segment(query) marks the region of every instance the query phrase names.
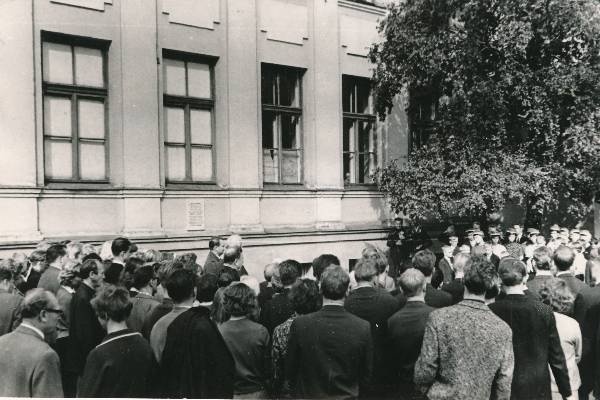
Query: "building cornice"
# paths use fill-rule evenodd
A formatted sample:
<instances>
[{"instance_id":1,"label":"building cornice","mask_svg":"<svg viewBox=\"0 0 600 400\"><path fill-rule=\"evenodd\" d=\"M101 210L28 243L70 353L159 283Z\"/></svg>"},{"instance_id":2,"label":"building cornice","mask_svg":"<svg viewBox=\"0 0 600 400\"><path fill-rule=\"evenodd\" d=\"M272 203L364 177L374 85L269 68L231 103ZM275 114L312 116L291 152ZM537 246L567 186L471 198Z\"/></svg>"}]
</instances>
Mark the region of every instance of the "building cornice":
<instances>
[{"instance_id":1,"label":"building cornice","mask_svg":"<svg viewBox=\"0 0 600 400\"><path fill-rule=\"evenodd\" d=\"M384 16L388 13L386 8L353 1L347 0L338 0L338 5L343 8L346 8L377 15L380 16Z\"/></svg>"}]
</instances>

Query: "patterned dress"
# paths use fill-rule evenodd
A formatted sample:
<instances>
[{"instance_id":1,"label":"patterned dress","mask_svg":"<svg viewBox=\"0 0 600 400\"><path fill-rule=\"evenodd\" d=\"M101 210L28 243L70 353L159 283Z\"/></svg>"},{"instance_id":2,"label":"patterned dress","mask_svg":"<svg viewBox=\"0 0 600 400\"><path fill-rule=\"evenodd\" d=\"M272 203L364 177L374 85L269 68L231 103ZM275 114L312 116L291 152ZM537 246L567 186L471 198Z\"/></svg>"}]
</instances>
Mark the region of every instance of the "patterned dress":
<instances>
[{"instance_id":1,"label":"patterned dress","mask_svg":"<svg viewBox=\"0 0 600 400\"><path fill-rule=\"evenodd\" d=\"M291 325L294 319L298 317L298 313L295 313L284 322L276 327L273 333L272 346L273 378L273 388L276 394L283 396L289 394L289 390L284 383L285 373L284 366L285 368L285 357L287 352L289 335Z\"/></svg>"},{"instance_id":2,"label":"patterned dress","mask_svg":"<svg viewBox=\"0 0 600 400\"><path fill-rule=\"evenodd\" d=\"M522 260L524 256L524 252L523 247L521 244L514 242L510 242L505 245L506 251L513 257L519 260Z\"/></svg>"}]
</instances>

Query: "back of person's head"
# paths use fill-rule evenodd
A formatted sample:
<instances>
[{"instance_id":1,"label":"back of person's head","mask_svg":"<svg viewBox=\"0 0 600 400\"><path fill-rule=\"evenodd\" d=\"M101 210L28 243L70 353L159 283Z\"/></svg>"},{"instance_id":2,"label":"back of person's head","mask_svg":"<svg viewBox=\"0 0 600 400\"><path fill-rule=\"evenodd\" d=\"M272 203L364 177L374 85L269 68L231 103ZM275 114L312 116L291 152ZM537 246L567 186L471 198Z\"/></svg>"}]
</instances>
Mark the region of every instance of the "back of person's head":
<instances>
[{"instance_id":1,"label":"back of person's head","mask_svg":"<svg viewBox=\"0 0 600 400\"><path fill-rule=\"evenodd\" d=\"M95 260L102 261L102 258L96 253L92 253L85 255L82 260L82 262L84 262L88 260Z\"/></svg>"},{"instance_id":2,"label":"back of person's head","mask_svg":"<svg viewBox=\"0 0 600 400\"><path fill-rule=\"evenodd\" d=\"M81 266L79 271L79 275L81 279L88 279L91 273L98 274L99 270L103 268L102 264L99 260L93 259L88 259L83 262Z\"/></svg>"},{"instance_id":3,"label":"back of person's head","mask_svg":"<svg viewBox=\"0 0 600 400\"><path fill-rule=\"evenodd\" d=\"M235 247L241 249L242 247L242 239L240 235L236 234L232 234L227 238L226 245L228 247Z\"/></svg>"},{"instance_id":4,"label":"back of person's head","mask_svg":"<svg viewBox=\"0 0 600 400\"><path fill-rule=\"evenodd\" d=\"M354 268L354 275L357 282L368 282L370 281L379 274L379 272L376 265L376 261L371 259L367 259L361 258L357 262Z\"/></svg>"},{"instance_id":5,"label":"back of person's head","mask_svg":"<svg viewBox=\"0 0 600 400\"><path fill-rule=\"evenodd\" d=\"M189 253L184 253L176 257L175 260L181 262L186 269L195 270L196 263L197 259L197 255L196 254L192 252L187 252Z\"/></svg>"},{"instance_id":6,"label":"back of person's head","mask_svg":"<svg viewBox=\"0 0 600 400\"><path fill-rule=\"evenodd\" d=\"M223 306L226 313L234 317L247 316L253 313L257 306L257 299L253 290L243 283L234 283L223 290Z\"/></svg>"},{"instance_id":7,"label":"back of person's head","mask_svg":"<svg viewBox=\"0 0 600 400\"><path fill-rule=\"evenodd\" d=\"M48 265L52 264L53 263L58 259L66 255L66 247L60 244L56 244L49 247L46 252L46 261Z\"/></svg>"},{"instance_id":8,"label":"back of person's head","mask_svg":"<svg viewBox=\"0 0 600 400\"><path fill-rule=\"evenodd\" d=\"M413 268L417 269L426 277L430 277L433 273L436 260L435 254L431 250L427 249L417 252L413 257L412 262Z\"/></svg>"},{"instance_id":9,"label":"back of person's head","mask_svg":"<svg viewBox=\"0 0 600 400\"><path fill-rule=\"evenodd\" d=\"M214 248L219 246L221 242L221 239L218 237L211 237L211 238L209 241L209 250L213 250Z\"/></svg>"},{"instance_id":10,"label":"back of person's head","mask_svg":"<svg viewBox=\"0 0 600 400\"><path fill-rule=\"evenodd\" d=\"M331 266L326 268L321 277L321 292L324 298L331 300L342 300L346 295L350 281L349 275L344 269L339 266Z\"/></svg>"},{"instance_id":11,"label":"back of person's head","mask_svg":"<svg viewBox=\"0 0 600 400\"><path fill-rule=\"evenodd\" d=\"M533 253L533 259L537 270L543 270L548 271L551 269L553 252L552 250L545 246L542 246L535 249Z\"/></svg>"},{"instance_id":12,"label":"back of person's head","mask_svg":"<svg viewBox=\"0 0 600 400\"><path fill-rule=\"evenodd\" d=\"M313 273L316 279L319 281L324 270L328 267L333 265L340 266L340 261L335 255L331 254L322 254L314 259L312 263Z\"/></svg>"},{"instance_id":13,"label":"back of person's head","mask_svg":"<svg viewBox=\"0 0 600 400\"><path fill-rule=\"evenodd\" d=\"M399 284L403 292L406 297L413 297L422 294L424 289L425 277L422 272L415 268L408 268L399 278Z\"/></svg>"},{"instance_id":14,"label":"back of person's head","mask_svg":"<svg viewBox=\"0 0 600 400\"><path fill-rule=\"evenodd\" d=\"M227 248L226 248L223 254L223 263L228 264L233 264L240 256L240 248L236 247L229 247Z\"/></svg>"},{"instance_id":15,"label":"back of person's head","mask_svg":"<svg viewBox=\"0 0 600 400\"><path fill-rule=\"evenodd\" d=\"M561 245L555 250L554 255L554 263L558 271L568 271L571 267L573 263L575 258L575 254L573 250L567 246Z\"/></svg>"},{"instance_id":16,"label":"back of person's head","mask_svg":"<svg viewBox=\"0 0 600 400\"><path fill-rule=\"evenodd\" d=\"M217 283L219 288L229 286L231 283L235 281L235 278L230 272L224 271L219 274Z\"/></svg>"},{"instance_id":17,"label":"back of person's head","mask_svg":"<svg viewBox=\"0 0 600 400\"><path fill-rule=\"evenodd\" d=\"M140 290L145 287L149 285L151 281L154 277L154 271L152 265L143 265L136 270L133 277L133 285L136 289Z\"/></svg>"},{"instance_id":18,"label":"back of person's head","mask_svg":"<svg viewBox=\"0 0 600 400\"><path fill-rule=\"evenodd\" d=\"M35 288L28 291L23 300L21 311L21 317L24 319L36 318L42 311L50 308L54 308L57 302L53 294L50 292L41 288Z\"/></svg>"},{"instance_id":19,"label":"back of person's head","mask_svg":"<svg viewBox=\"0 0 600 400\"><path fill-rule=\"evenodd\" d=\"M543 303L549 305L555 312L568 315L572 312L574 306L575 296L568 286L565 281L559 278L551 278L544 281L544 283L539 290L539 294Z\"/></svg>"},{"instance_id":20,"label":"back of person's head","mask_svg":"<svg viewBox=\"0 0 600 400\"><path fill-rule=\"evenodd\" d=\"M498 268L498 273L501 280L504 285L508 287L515 286L523 283L523 279L527 273L525 264L519 260L512 257L506 257L500 261Z\"/></svg>"},{"instance_id":21,"label":"back of person's head","mask_svg":"<svg viewBox=\"0 0 600 400\"><path fill-rule=\"evenodd\" d=\"M150 263L156 263L156 262L160 263L162 260L162 255L159 250L152 249L148 249L144 251L143 252L143 258L145 262Z\"/></svg>"},{"instance_id":22,"label":"back of person's head","mask_svg":"<svg viewBox=\"0 0 600 400\"><path fill-rule=\"evenodd\" d=\"M479 257L486 256L488 251L488 250L485 245L475 245L471 250L471 256L474 257Z\"/></svg>"},{"instance_id":23,"label":"back of person's head","mask_svg":"<svg viewBox=\"0 0 600 400\"><path fill-rule=\"evenodd\" d=\"M167 280L165 286L168 294L174 303L180 303L193 297L194 293L194 288L196 284L196 275L190 270L184 269L174 270Z\"/></svg>"},{"instance_id":24,"label":"back of person's head","mask_svg":"<svg viewBox=\"0 0 600 400\"><path fill-rule=\"evenodd\" d=\"M454 256L453 264L452 265L455 271L458 271L463 272L467 265L471 263L472 262L470 254L460 253L459 253Z\"/></svg>"},{"instance_id":25,"label":"back of person's head","mask_svg":"<svg viewBox=\"0 0 600 400\"><path fill-rule=\"evenodd\" d=\"M34 263L42 262L43 264L46 260L46 252L41 250L36 250L31 253L29 257L29 261L33 264Z\"/></svg>"},{"instance_id":26,"label":"back of person's head","mask_svg":"<svg viewBox=\"0 0 600 400\"><path fill-rule=\"evenodd\" d=\"M463 283L470 293L477 295L483 295L495 286L497 275L494 265L484 257L474 257L470 265L466 266L464 273Z\"/></svg>"},{"instance_id":27,"label":"back of person's head","mask_svg":"<svg viewBox=\"0 0 600 400\"><path fill-rule=\"evenodd\" d=\"M156 274L159 281L164 288L166 281L171 274L176 270L183 269L183 265L179 262L171 260L161 261Z\"/></svg>"},{"instance_id":28,"label":"back of person's head","mask_svg":"<svg viewBox=\"0 0 600 400\"><path fill-rule=\"evenodd\" d=\"M128 239L124 237L118 237L112 241L111 247L111 251L114 258L115 257L119 256L122 252L127 252L131 250L132 246L132 244L129 239Z\"/></svg>"},{"instance_id":29,"label":"back of person's head","mask_svg":"<svg viewBox=\"0 0 600 400\"><path fill-rule=\"evenodd\" d=\"M292 309L299 314L308 314L316 311L322 306L322 300L319 292L319 288L316 282L310 279L299 279L292 287L288 295L292 305Z\"/></svg>"},{"instance_id":30,"label":"back of person's head","mask_svg":"<svg viewBox=\"0 0 600 400\"><path fill-rule=\"evenodd\" d=\"M77 259L81 257L81 253L83 248L83 244L79 242L74 241L70 241L66 246L66 250L68 258L73 259Z\"/></svg>"},{"instance_id":31,"label":"back of person's head","mask_svg":"<svg viewBox=\"0 0 600 400\"><path fill-rule=\"evenodd\" d=\"M274 274L277 264L275 263L270 263L266 265L264 269L264 277L267 282L271 282L271 280Z\"/></svg>"},{"instance_id":32,"label":"back of person's head","mask_svg":"<svg viewBox=\"0 0 600 400\"><path fill-rule=\"evenodd\" d=\"M123 322L128 318L131 312L133 305L130 299L129 292L123 287L111 285L106 285L101 289L92 300L91 304L98 317L104 320L111 320L115 322Z\"/></svg>"},{"instance_id":33,"label":"back of person's head","mask_svg":"<svg viewBox=\"0 0 600 400\"><path fill-rule=\"evenodd\" d=\"M219 287L218 284L218 278L213 274L203 274L198 280L197 285L197 289L196 298L199 302L203 303L212 302L214 298L216 292Z\"/></svg>"},{"instance_id":34,"label":"back of person's head","mask_svg":"<svg viewBox=\"0 0 600 400\"><path fill-rule=\"evenodd\" d=\"M2 263L0 263L0 282L5 280L11 282L13 278L13 270Z\"/></svg>"},{"instance_id":35,"label":"back of person's head","mask_svg":"<svg viewBox=\"0 0 600 400\"><path fill-rule=\"evenodd\" d=\"M295 283L300 276L299 272L301 269L300 264L295 260L289 259L282 261L279 265L279 278L283 286L289 286Z\"/></svg>"},{"instance_id":36,"label":"back of person's head","mask_svg":"<svg viewBox=\"0 0 600 400\"><path fill-rule=\"evenodd\" d=\"M138 269L144 265L145 263L143 259L136 257L129 257L126 261L124 267L126 269L131 270L134 274L137 269Z\"/></svg>"}]
</instances>

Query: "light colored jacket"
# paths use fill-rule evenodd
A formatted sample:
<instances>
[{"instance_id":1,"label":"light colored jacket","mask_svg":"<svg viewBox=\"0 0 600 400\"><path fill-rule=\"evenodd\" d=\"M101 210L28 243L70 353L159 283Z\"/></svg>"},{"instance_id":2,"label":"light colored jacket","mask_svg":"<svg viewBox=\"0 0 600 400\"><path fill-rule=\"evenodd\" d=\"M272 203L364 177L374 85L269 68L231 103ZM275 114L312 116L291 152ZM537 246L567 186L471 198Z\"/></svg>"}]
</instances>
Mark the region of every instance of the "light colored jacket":
<instances>
[{"instance_id":1,"label":"light colored jacket","mask_svg":"<svg viewBox=\"0 0 600 400\"><path fill-rule=\"evenodd\" d=\"M564 353L568 371L570 384L572 392L575 393L581 384L578 365L582 355L582 336L580 327L576 320L570 317L554 312L556 325L560 340L562 349ZM558 389L553 374L551 374L551 388L552 392L558 393Z\"/></svg>"}]
</instances>

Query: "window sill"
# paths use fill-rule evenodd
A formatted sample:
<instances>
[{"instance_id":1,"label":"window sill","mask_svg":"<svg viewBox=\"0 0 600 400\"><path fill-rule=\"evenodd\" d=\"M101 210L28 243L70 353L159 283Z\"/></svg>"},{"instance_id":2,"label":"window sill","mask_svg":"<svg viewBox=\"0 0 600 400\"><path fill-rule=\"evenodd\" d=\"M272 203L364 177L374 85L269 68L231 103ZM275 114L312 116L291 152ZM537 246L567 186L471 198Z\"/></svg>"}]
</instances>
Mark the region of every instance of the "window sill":
<instances>
[{"instance_id":1,"label":"window sill","mask_svg":"<svg viewBox=\"0 0 600 400\"><path fill-rule=\"evenodd\" d=\"M228 190L221 187L216 184L216 182L196 182L198 183L190 182L183 182L179 183L173 182L167 182L165 188L167 190L194 190L201 191L206 190L221 191Z\"/></svg>"},{"instance_id":2,"label":"window sill","mask_svg":"<svg viewBox=\"0 0 600 400\"><path fill-rule=\"evenodd\" d=\"M263 190L286 191L303 191L308 190L306 186L302 183L263 183Z\"/></svg>"},{"instance_id":3,"label":"window sill","mask_svg":"<svg viewBox=\"0 0 600 400\"><path fill-rule=\"evenodd\" d=\"M377 185L375 184L345 184L344 186L344 190L349 191L378 191Z\"/></svg>"},{"instance_id":4,"label":"window sill","mask_svg":"<svg viewBox=\"0 0 600 400\"><path fill-rule=\"evenodd\" d=\"M44 187L44 188L49 189L65 189L67 190L74 189L103 190L108 189L112 189L113 187L108 180L104 181L46 181Z\"/></svg>"}]
</instances>

